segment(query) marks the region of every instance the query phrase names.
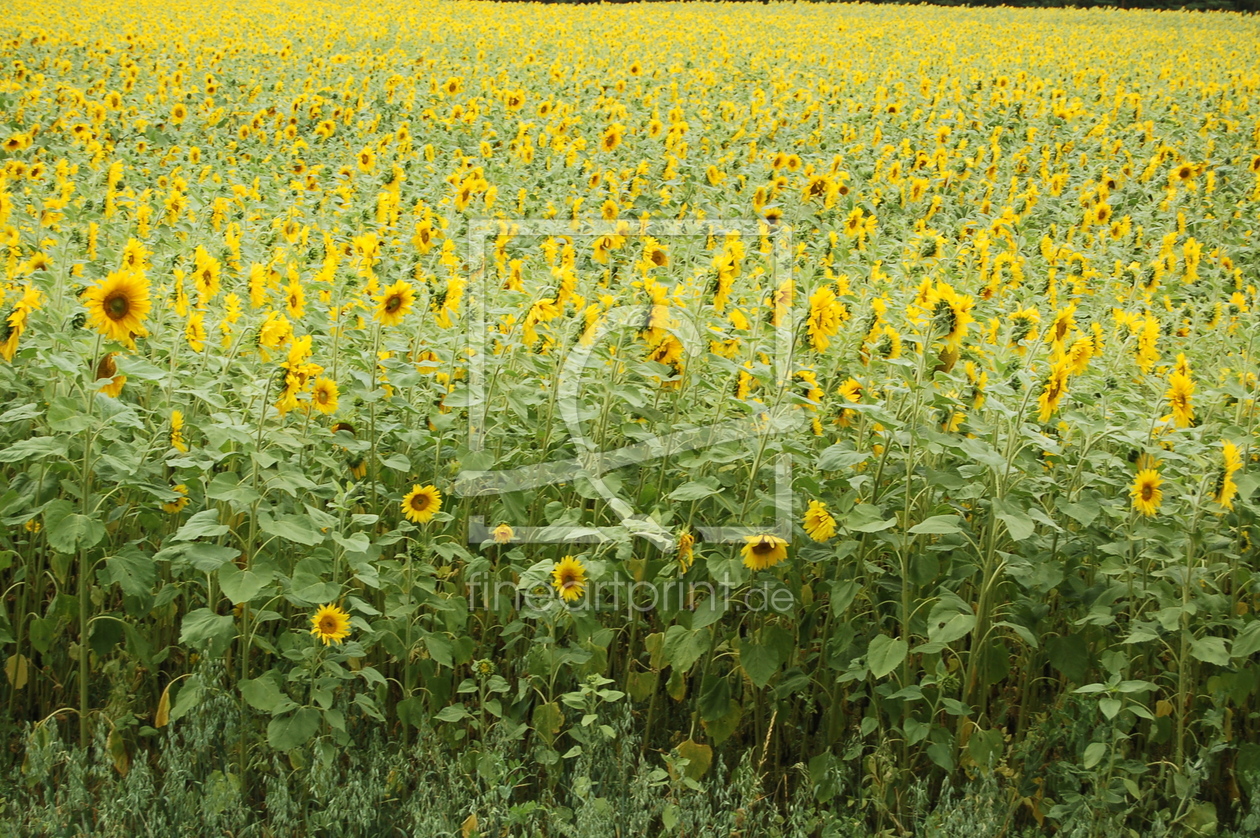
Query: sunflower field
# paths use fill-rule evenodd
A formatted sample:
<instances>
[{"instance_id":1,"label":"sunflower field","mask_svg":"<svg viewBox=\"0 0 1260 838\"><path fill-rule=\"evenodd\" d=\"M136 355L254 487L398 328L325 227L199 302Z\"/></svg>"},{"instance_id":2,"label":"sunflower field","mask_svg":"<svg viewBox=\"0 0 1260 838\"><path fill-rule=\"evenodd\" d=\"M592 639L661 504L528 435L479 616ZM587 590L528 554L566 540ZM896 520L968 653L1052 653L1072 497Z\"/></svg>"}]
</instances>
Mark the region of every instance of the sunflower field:
<instances>
[{"instance_id":1,"label":"sunflower field","mask_svg":"<svg viewBox=\"0 0 1260 838\"><path fill-rule=\"evenodd\" d=\"M1241 15L841 5L352 3L15 0L0 10L0 627L0 833L20 835L812 836L1251 835L1260 833L1259 379L1260 21Z\"/></svg>"}]
</instances>

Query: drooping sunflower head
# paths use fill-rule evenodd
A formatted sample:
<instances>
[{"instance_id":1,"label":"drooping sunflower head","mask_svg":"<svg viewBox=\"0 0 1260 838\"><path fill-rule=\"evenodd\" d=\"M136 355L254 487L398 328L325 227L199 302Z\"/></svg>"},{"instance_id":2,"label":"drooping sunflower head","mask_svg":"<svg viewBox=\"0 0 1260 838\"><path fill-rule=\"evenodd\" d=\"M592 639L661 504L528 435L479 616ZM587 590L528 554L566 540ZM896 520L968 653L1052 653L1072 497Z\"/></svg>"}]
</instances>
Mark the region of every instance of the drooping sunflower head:
<instances>
[{"instance_id":1,"label":"drooping sunflower head","mask_svg":"<svg viewBox=\"0 0 1260 838\"><path fill-rule=\"evenodd\" d=\"M787 559L787 541L771 534L758 534L745 536L746 545L741 550L744 565L753 570L762 570L772 567Z\"/></svg>"},{"instance_id":2,"label":"drooping sunflower head","mask_svg":"<svg viewBox=\"0 0 1260 838\"><path fill-rule=\"evenodd\" d=\"M564 601L572 602L582 597L586 586L586 569L580 560L572 556L566 556L555 565L552 572L552 584Z\"/></svg>"},{"instance_id":3,"label":"drooping sunflower head","mask_svg":"<svg viewBox=\"0 0 1260 838\"><path fill-rule=\"evenodd\" d=\"M1213 495L1213 500L1220 505L1229 510L1233 510L1233 503L1238 491L1237 483L1233 479L1235 474L1242 468L1243 462L1236 445L1228 440L1222 440L1222 467L1217 475Z\"/></svg>"},{"instance_id":4,"label":"drooping sunflower head","mask_svg":"<svg viewBox=\"0 0 1260 838\"><path fill-rule=\"evenodd\" d=\"M492 532L492 537L495 543L500 545L510 543L515 536L513 528L509 525L505 523L500 523Z\"/></svg>"},{"instance_id":5,"label":"drooping sunflower head","mask_svg":"<svg viewBox=\"0 0 1260 838\"><path fill-rule=\"evenodd\" d=\"M108 338L130 346L134 346L134 336L147 334L142 322L151 309L150 291L148 282L137 274L126 272L112 273L86 290L82 298L88 313L88 324Z\"/></svg>"},{"instance_id":6,"label":"drooping sunflower head","mask_svg":"<svg viewBox=\"0 0 1260 838\"><path fill-rule=\"evenodd\" d=\"M432 519L435 514L440 511L442 503L441 492L432 485L423 486L415 485L412 490L402 501L402 512L407 519L415 523L425 523Z\"/></svg>"},{"instance_id":7,"label":"drooping sunflower head","mask_svg":"<svg viewBox=\"0 0 1260 838\"><path fill-rule=\"evenodd\" d=\"M326 646L332 643L340 643L350 634L350 615L339 607L331 604L327 604L320 607L311 618L311 634L319 638Z\"/></svg>"},{"instance_id":8,"label":"drooping sunflower head","mask_svg":"<svg viewBox=\"0 0 1260 838\"><path fill-rule=\"evenodd\" d=\"M822 542L831 538L836 533L836 522L829 512L826 503L818 500L811 500L804 517L803 525L807 535L815 541Z\"/></svg>"}]
</instances>

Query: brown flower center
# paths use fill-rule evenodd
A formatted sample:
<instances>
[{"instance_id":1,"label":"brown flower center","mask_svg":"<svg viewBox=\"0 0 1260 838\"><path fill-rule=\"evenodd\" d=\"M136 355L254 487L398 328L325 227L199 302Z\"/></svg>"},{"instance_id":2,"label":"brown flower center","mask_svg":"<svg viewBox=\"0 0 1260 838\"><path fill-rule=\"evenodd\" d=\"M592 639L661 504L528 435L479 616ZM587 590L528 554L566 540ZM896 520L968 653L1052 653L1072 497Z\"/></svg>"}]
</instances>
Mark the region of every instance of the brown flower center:
<instances>
[{"instance_id":1,"label":"brown flower center","mask_svg":"<svg viewBox=\"0 0 1260 838\"><path fill-rule=\"evenodd\" d=\"M117 291L110 294L104 301L103 307L108 317L113 320L118 321L124 319L130 311L130 301L127 295Z\"/></svg>"}]
</instances>

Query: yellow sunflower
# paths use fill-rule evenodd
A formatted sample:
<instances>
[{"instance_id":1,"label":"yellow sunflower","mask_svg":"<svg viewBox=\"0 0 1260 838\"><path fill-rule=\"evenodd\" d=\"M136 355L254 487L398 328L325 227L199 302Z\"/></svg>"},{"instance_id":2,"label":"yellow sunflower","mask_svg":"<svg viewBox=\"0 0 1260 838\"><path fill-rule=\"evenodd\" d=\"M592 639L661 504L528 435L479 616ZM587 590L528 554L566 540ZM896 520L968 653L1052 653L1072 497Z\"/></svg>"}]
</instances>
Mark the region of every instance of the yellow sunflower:
<instances>
[{"instance_id":1,"label":"yellow sunflower","mask_svg":"<svg viewBox=\"0 0 1260 838\"><path fill-rule=\"evenodd\" d=\"M1066 394L1070 368L1068 362L1062 361L1053 365L1047 379L1042 392L1038 399L1038 404L1040 408L1039 421L1047 422L1058 409L1062 397Z\"/></svg>"},{"instance_id":2,"label":"yellow sunflower","mask_svg":"<svg viewBox=\"0 0 1260 838\"><path fill-rule=\"evenodd\" d=\"M314 383L311 396L312 403L315 409L325 414L332 414L337 410L339 392L336 383L331 379L324 377L320 377Z\"/></svg>"},{"instance_id":3,"label":"yellow sunflower","mask_svg":"<svg viewBox=\"0 0 1260 838\"><path fill-rule=\"evenodd\" d=\"M422 486L414 485L412 490L403 500L401 506L404 516L409 520L416 523L427 523L441 508L442 502L441 493L432 485Z\"/></svg>"},{"instance_id":4,"label":"yellow sunflower","mask_svg":"<svg viewBox=\"0 0 1260 838\"><path fill-rule=\"evenodd\" d=\"M136 274L126 272L112 273L86 290L83 295L83 300L88 312L88 324L108 338L134 348L134 336L148 334L142 323L151 308L150 290L148 282Z\"/></svg>"},{"instance_id":5,"label":"yellow sunflower","mask_svg":"<svg viewBox=\"0 0 1260 838\"><path fill-rule=\"evenodd\" d=\"M1161 478L1157 470L1150 469L1138 472L1130 491L1134 508L1142 514L1149 517L1155 515L1162 501Z\"/></svg>"},{"instance_id":6,"label":"yellow sunflower","mask_svg":"<svg viewBox=\"0 0 1260 838\"><path fill-rule=\"evenodd\" d=\"M552 572L552 585L566 602L572 602L582 597L586 584L586 570L581 561L572 556L566 556L555 565Z\"/></svg>"},{"instance_id":7,"label":"yellow sunflower","mask_svg":"<svg viewBox=\"0 0 1260 838\"><path fill-rule=\"evenodd\" d=\"M412 309L415 296L414 290L410 284L403 279L385 288L378 300L376 312L376 318L383 326L392 326L400 324L407 313Z\"/></svg>"},{"instance_id":8,"label":"yellow sunflower","mask_svg":"<svg viewBox=\"0 0 1260 838\"><path fill-rule=\"evenodd\" d=\"M492 532L492 537L495 543L500 545L510 543L515 536L513 528L509 525L505 523L500 523Z\"/></svg>"},{"instance_id":9,"label":"yellow sunflower","mask_svg":"<svg viewBox=\"0 0 1260 838\"><path fill-rule=\"evenodd\" d=\"M1223 439L1223 464L1222 469L1218 476L1213 497L1214 501L1229 510L1233 509L1233 501L1238 491L1238 487L1232 477L1242 468L1243 462L1236 445Z\"/></svg>"},{"instance_id":10,"label":"yellow sunflower","mask_svg":"<svg viewBox=\"0 0 1260 838\"><path fill-rule=\"evenodd\" d=\"M189 502L187 495L188 491L186 484L180 484L171 488L180 496L176 500L162 504L162 509L169 514L177 514L185 508Z\"/></svg>"},{"instance_id":11,"label":"yellow sunflower","mask_svg":"<svg viewBox=\"0 0 1260 838\"><path fill-rule=\"evenodd\" d=\"M327 604L320 607L311 618L311 634L319 638L326 646L334 642L340 644L344 638L348 637L350 632L350 615L339 607L331 604Z\"/></svg>"},{"instance_id":12,"label":"yellow sunflower","mask_svg":"<svg viewBox=\"0 0 1260 838\"><path fill-rule=\"evenodd\" d=\"M1170 403L1173 420L1178 428L1185 428L1191 426L1194 420L1194 414L1192 398L1195 387L1193 380L1186 374L1174 371L1169 378L1169 387L1166 396Z\"/></svg>"},{"instance_id":13,"label":"yellow sunflower","mask_svg":"<svg viewBox=\"0 0 1260 838\"><path fill-rule=\"evenodd\" d=\"M677 545L679 565L684 573L690 567L694 561L694 552L695 536L689 531L685 530L679 535Z\"/></svg>"},{"instance_id":14,"label":"yellow sunflower","mask_svg":"<svg viewBox=\"0 0 1260 838\"><path fill-rule=\"evenodd\" d=\"M128 377L117 374L117 368L114 359L116 353L106 353L97 363L95 373L96 381L110 379L110 382L102 387L97 391L112 398L118 398Z\"/></svg>"},{"instance_id":15,"label":"yellow sunflower","mask_svg":"<svg viewBox=\"0 0 1260 838\"><path fill-rule=\"evenodd\" d=\"M745 536L746 545L741 550L744 565L753 570L761 570L770 568L787 559L787 542L779 537L769 534Z\"/></svg>"},{"instance_id":16,"label":"yellow sunflower","mask_svg":"<svg viewBox=\"0 0 1260 838\"><path fill-rule=\"evenodd\" d=\"M836 533L836 521L828 512L826 503L818 500L811 500L804 516L803 525L808 536L815 541L822 542L831 538Z\"/></svg>"}]
</instances>

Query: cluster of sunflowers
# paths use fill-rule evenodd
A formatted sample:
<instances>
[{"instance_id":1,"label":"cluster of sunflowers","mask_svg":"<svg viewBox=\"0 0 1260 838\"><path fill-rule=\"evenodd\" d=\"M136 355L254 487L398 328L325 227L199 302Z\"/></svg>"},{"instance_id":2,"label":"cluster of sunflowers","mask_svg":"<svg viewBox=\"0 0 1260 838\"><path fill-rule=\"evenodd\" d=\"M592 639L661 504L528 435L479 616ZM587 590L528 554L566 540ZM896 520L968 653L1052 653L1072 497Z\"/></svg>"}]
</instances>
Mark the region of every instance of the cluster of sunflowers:
<instances>
[{"instance_id":1,"label":"cluster of sunflowers","mask_svg":"<svg viewBox=\"0 0 1260 838\"><path fill-rule=\"evenodd\" d=\"M1212 530L1230 569L1206 579L1230 600L1226 622L1249 614L1255 482L1260 188L1260 75L1250 60L1260 23L1234 17L810 6L471 6L445 3L308 6L154 1L99 7L17 0L0 12L0 387L11 410L0 417L0 512L9 524L0 547L20 557L0 577L24 585L1 631L18 663L53 654L41 639L60 620L59 587L106 556L93 608L153 627L184 619L181 639L210 655L241 641L242 678L251 673L250 637L296 619L363 666L460 665L446 640L397 649L398 620L417 622L414 562L424 562L430 594L478 569L524 585L544 579L566 605L581 602L591 578L778 579L808 608L837 596L844 580L861 580L875 637L852 636L855 685L891 674L875 657L912 641L944 588L985 622L1010 584L1049 601L1040 571L980 580L938 568L940 554L1059 564L1125 534L1152 546ZM497 496L457 492L457 477L623 448L743 418L763 433ZM529 537L555 525L625 533L585 552ZM774 526L776 470L785 457L796 462L790 532ZM981 706L991 659L974 654L960 699ZM664 551L634 537L630 508L670 535ZM739 551L703 534L733 519L746 526ZM567 364L578 352L596 373L573 385ZM903 596L890 598L868 573L899 578ZM427 627L461 641L462 622ZM469 541L474 521L489 520L489 536ZM1011 654L1033 669L1037 650Z\"/></svg>"}]
</instances>

